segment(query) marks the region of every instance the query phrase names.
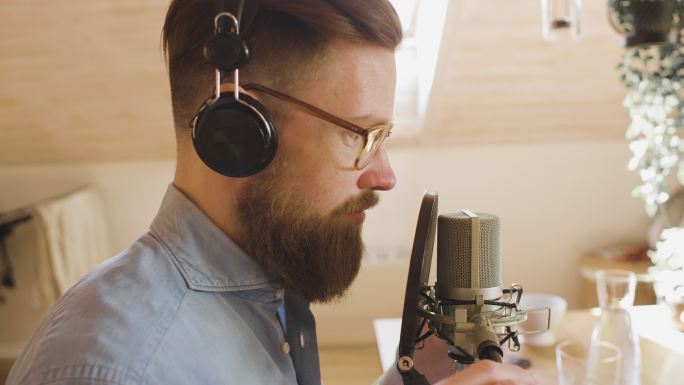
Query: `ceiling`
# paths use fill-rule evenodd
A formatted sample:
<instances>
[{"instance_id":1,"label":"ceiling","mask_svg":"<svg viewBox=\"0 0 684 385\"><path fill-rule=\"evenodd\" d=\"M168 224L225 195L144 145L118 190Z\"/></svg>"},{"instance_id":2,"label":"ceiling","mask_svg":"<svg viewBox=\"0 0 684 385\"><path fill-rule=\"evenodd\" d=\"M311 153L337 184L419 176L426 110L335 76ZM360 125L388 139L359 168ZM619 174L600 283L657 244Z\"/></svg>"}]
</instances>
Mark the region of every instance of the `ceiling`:
<instances>
[{"instance_id":1,"label":"ceiling","mask_svg":"<svg viewBox=\"0 0 684 385\"><path fill-rule=\"evenodd\" d=\"M160 33L168 0L74 0L48 1L5 0L0 3L0 37L0 165L52 162L93 162L173 158L175 149L168 84L160 47ZM450 0L445 29L422 136L399 135L392 145L573 140L622 137L629 117L621 105L624 93L614 67L622 51L617 36L607 25L604 1L584 1L582 37L577 42L564 37L551 44L541 39L539 0Z\"/></svg>"},{"instance_id":2,"label":"ceiling","mask_svg":"<svg viewBox=\"0 0 684 385\"><path fill-rule=\"evenodd\" d=\"M160 34L168 0L71 0L47 1L3 0L0 5L3 21L0 25L0 152L0 164L77 161L96 161L165 158L174 157L175 145L167 80L160 45Z\"/></svg>"},{"instance_id":3,"label":"ceiling","mask_svg":"<svg viewBox=\"0 0 684 385\"><path fill-rule=\"evenodd\" d=\"M555 42L542 41L539 0L451 0L446 22L447 28L444 35L426 119L425 126L433 138L443 138L441 142L452 143L469 142L574 140L604 138L622 138L629 121L628 113L621 105L626 91L619 82L616 66L623 50L619 37L608 25L605 1L584 1L581 19L581 39L572 41L568 31L560 31Z\"/></svg>"}]
</instances>

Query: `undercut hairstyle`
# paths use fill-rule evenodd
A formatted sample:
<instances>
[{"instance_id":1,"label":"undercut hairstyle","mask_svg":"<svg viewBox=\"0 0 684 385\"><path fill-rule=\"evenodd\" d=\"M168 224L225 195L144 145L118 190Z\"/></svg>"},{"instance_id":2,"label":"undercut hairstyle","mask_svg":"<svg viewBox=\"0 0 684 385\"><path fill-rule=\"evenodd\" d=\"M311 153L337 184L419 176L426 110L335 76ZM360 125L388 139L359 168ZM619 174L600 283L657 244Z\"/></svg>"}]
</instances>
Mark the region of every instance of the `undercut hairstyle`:
<instances>
[{"instance_id":1,"label":"undercut hairstyle","mask_svg":"<svg viewBox=\"0 0 684 385\"><path fill-rule=\"evenodd\" d=\"M402 29L396 12L388 0L261 0L257 14L245 31L241 31L241 35L249 43L251 57L246 66L240 69L240 83L255 82L287 92L291 91L315 72L317 66L325 56L331 43L337 40L354 43L364 43L394 50L402 40ZM204 60L203 46L213 34L216 0L171 0L162 33L162 45L168 67L172 104L177 140L179 144L190 140L189 123L203 102L214 93L214 68ZM277 120L280 112L270 108L272 114Z\"/></svg>"}]
</instances>

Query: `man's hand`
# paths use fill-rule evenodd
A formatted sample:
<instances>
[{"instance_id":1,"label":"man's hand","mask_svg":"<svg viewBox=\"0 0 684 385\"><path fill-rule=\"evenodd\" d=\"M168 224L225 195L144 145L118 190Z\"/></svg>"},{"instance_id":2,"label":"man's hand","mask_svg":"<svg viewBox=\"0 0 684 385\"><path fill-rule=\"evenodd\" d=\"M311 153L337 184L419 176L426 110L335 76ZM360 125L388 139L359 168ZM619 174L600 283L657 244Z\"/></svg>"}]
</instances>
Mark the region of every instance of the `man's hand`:
<instances>
[{"instance_id":1,"label":"man's hand","mask_svg":"<svg viewBox=\"0 0 684 385\"><path fill-rule=\"evenodd\" d=\"M501 364L487 360L482 360L461 371L454 371L454 361L447 356L448 349L446 343L432 335L425 342L421 349L417 349L414 353L414 361L417 371L425 375L431 384L449 385L535 385L538 381L529 373L519 367L507 364ZM402 380L396 367L392 367L385 373L383 385L402 385Z\"/></svg>"},{"instance_id":2,"label":"man's hand","mask_svg":"<svg viewBox=\"0 0 684 385\"><path fill-rule=\"evenodd\" d=\"M517 366L506 364L501 364L487 360L481 360L469 367L437 383L436 385L533 385L537 384L536 378L523 369Z\"/></svg>"},{"instance_id":3,"label":"man's hand","mask_svg":"<svg viewBox=\"0 0 684 385\"><path fill-rule=\"evenodd\" d=\"M536 385L537 381L535 377L520 367L508 364L500 364L493 361L485 360L481 360L461 371L451 375L436 383L435 385ZM397 369L393 367L385 375L382 385L402 385L403 383Z\"/></svg>"}]
</instances>

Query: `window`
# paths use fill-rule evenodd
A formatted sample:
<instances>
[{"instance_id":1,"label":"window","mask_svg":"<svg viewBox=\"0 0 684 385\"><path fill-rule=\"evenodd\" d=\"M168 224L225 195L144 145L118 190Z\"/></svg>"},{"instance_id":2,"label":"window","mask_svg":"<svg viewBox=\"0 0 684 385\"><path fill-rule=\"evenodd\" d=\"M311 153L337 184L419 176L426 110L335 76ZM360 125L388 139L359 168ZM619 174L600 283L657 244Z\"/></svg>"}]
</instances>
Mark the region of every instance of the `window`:
<instances>
[{"instance_id":1,"label":"window","mask_svg":"<svg viewBox=\"0 0 684 385\"><path fill-rule=\"evenodd\" d=\"M404 39L397 51L397 86L395 98L395 128L392 136L403 137L410 137L416 135L421 129L430 94L434 77L447 9L448 0L390 0L400 17L404 33Z\"/></svg>"}]
</instances>

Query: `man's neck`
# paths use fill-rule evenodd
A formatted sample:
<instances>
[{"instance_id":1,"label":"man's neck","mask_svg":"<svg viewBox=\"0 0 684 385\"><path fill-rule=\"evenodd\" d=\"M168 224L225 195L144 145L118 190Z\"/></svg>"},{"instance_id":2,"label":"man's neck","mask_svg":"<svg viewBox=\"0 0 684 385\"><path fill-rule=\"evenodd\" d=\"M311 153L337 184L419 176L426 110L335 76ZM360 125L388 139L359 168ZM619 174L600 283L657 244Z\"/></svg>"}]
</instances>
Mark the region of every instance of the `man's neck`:
<instances>
[{"instance_id":1,"label":"man's neck","mask_svg":"<svg viewBox=\"0 0 684 385\"><path fill-rule=\"evenodd\" d=\"M176 170L173 182L174 186L178 189L189 199L218 227L239 246L244 248L243 235L237 219L237 199L243 180L225 177L216 173L205 166L193 152L194 157L177 162Z\"/></svg>"}]
</instances>

